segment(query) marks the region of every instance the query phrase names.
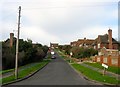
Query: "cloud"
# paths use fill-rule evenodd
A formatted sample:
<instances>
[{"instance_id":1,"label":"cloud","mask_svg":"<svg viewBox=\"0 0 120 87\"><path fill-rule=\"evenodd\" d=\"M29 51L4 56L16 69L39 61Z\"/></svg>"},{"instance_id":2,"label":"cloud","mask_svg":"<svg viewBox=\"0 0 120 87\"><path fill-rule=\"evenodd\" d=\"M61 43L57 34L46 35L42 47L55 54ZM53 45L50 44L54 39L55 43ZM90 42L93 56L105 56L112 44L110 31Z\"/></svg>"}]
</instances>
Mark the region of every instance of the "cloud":
<instances>
[{"instance_id":1,"label":"cloud","mask_svg":"<svg viewBox=\"0 0 120 87\"><path fill-rule=\"evenodd\" d=\"M49 41L56 42L57 41L58 43L59 39L59 38L53 35L49 34L49 33L44 31L44 30L39 27L40 28L36 27L32 26L33 27L27 27L21 28L20 33L21 38L28 39L26 38L32 39L34 43L39 42L44 43L42 44L46 44L49 45L47 44L51 42Z\"/></svg>"},{"instance_id":2,"label":"cloud","mask_svg":"<svg viewBox=\"0 0 120 87\"><path fill-rule=\"evenodd\" d=\"M0 17L2 14L2 20L0 20L1 23L2 21L2 30L3 28L2 35L3 36L2 39L3 39L7 38L10 32L11 32L15 29L17 29L17 22L18 10L18 6L21 5L22 6L21 17L21 38L25 38L23 39L29 38L33 40L35 42L39 42L45 44L49 44L49 42L59 42L60 44L69 43L70 41L85 37L90 38L95 38L98 36L96 35L107 33L107 31L108 27L112 27L114 33L117 33L118 32L116 27L117 25L117 21L118 17L117 13L117 0L108 0L100 0L102 1L94 0L87 0L83 1L77 0L36 0L32 1L26 0L13 0L9 1L3 1L2 9L2 13L0 13ZM113 34L114 38L118 36L115 34Z\"/></svg>"}]
</instances>

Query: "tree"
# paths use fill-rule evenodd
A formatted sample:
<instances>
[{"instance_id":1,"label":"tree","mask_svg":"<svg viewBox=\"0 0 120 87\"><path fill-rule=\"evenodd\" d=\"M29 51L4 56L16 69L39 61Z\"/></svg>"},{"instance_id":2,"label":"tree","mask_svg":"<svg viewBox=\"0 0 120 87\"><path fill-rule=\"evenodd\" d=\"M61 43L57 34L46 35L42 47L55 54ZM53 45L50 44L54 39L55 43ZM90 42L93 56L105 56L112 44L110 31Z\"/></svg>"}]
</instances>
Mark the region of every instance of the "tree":
<instances>
[{"instance_id":1,"label":"tree","mask_svg":"<svg viewBox=\"0 0 120 87\"><path fill-rule=\"evenodd\" d=\"M49 49L48 46L44 45L43 47L42 45L42 48L45 54L46 53L47 53Z\"/></svg>"},{"instance_id":2,"label":"tree","mask_svg":"<svg viewBox=\"0 0 120 87\"><path fill-rule=\"evenodd\" d=\"M62 52L63 48L63 45L59 45L58 47Z\"/></svg>"},{"instance_id":3,"label":"tree","mask_svg":"<svg viewBox=\"0 0 120 87\"><path fill-rule=\"evenodd\" d=\"M32 44L32 40L28 38L27 37L27 42Z\"/></svg>"},{"instance_id":4,"label":"tree","mask_svg":"<svg viewBox=\"0 0 120 87\"><path fill-rule=\"evenodd\" d=\"M98 51L92 48L88 48L90 49L86 48L74 47L70 50L73 52L73 57L78 58L84 58L88 57L89 58L91 56L93 56L97 54L98 52Z\"/></svg>"},{"instance_id":5,"label":"tree","mask_svg":"<svg viewBox=\"0 0 120 87\"><path fill-rule=\"evenodd\" d=\"M72 47L69 45L65 45L62 47L62 51L63 49L67 55L68 54L69 56L70 52L70 51Z\"/></svg>"},{"instance_id":6,"label":"tree","mask_svg":"<svg viewBox=\"0 0 120 87\"><path fill-rule=\"evenodd\" d=\"M34 45L36 46L33 46L32 41L33 40L29 40L25 41L23 39L19 39L19 57L18 62L19 66L21 66L29 63L36 62L40 61L41 60L46 56L48 49L48 47L47 46L43 46L40 44L38 43ZM7 41L1 42L2 44L2 69L7 69L14 68L15 66L15 58L16 48L16 44L14 43L11 49L8 45L10 43L8 42L9 40L8 38Z\"/></svg>"}]
</instances>

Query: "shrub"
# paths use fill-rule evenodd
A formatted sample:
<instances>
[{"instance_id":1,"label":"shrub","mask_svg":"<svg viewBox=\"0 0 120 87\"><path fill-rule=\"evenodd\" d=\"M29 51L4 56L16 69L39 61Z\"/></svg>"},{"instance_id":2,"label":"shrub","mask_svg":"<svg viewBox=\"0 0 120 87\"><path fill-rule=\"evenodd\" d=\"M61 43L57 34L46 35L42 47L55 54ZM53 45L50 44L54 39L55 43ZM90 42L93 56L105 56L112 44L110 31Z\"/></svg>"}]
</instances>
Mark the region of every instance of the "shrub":
<instances>
[{"instance_id":1,"label":"shrub","mask_svg":"<svg viewBox=\"0 0 120 87\"><path fill-rule=\"evenodd\" d=\"M69 45L60 45L59 48L60 50L64 50L65 54L68 54L69 56L70 52L70 51L72 47Z\"/></svg>"},{"instance_id":2,"label":"shrub","mask_svg":"<svg viewBox=\"0 0 120 87\"><path fill-rule=\"evenodd\" d=\"M70 50L73 52L73 57L78 58L84 58L96 55L98 53L97 50L96 50L92 48L89 49L87 48L74 47Z\"/></svg>"},{"instance_id":3,"label":"shrub","mask_svg":"<svg viewBox=\"0 0 120 87\"><path fill-rule=\"evenodd\" d=\"M33 47L32 40L25 41L22 39L20 39L19 42L19 55L18 59L19 58L18 62L19 66L34 62L42 60L46 55L48 50L48 47L46 46L42 46L42 45L37 43L36 45L35 43L35 47L34 45ZM6 39L8 40L4 42L2 42L2 68L5 69L10 69L15 67L15 59L16 51L16 47L15 43L14 43L12 48L9 47L9 42L6 42L9 41L9 39Z\"/></svg>"}]
</instances>

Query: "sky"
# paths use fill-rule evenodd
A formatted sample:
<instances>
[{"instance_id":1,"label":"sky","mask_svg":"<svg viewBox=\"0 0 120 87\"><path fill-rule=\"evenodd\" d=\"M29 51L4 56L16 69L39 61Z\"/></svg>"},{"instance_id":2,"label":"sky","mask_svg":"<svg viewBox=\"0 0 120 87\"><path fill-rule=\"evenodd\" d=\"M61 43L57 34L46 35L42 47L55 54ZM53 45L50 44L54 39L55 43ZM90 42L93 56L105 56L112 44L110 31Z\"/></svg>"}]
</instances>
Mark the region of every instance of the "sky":
<instances>
[{"instance_id":1,"label":"sky","mask_svg":"<svg viewBox=\"0 0 120 87\"><path fill-rule=\"evenodd\" d=\"M112 33L114 38L118 40L118 2L119 0L73 0L1 0L0 3L0 23L1 27L0 32L1 32L0 41L3 41L9 38L9 33L13 32L16 37L17 33L18 13L18 9L20 5L21 7L21 17L20 34L20 38L24 39L25 40L30 39L35 43L40 43L44 45L49 45L50 42L62 44L70 44L70 42L75 41L79 39L83 39L85 37L88 39L96 39L99 35L103 35L107 33L108 33L108 29L111 28L113 32Z\"/></svg>"}]
</instances>

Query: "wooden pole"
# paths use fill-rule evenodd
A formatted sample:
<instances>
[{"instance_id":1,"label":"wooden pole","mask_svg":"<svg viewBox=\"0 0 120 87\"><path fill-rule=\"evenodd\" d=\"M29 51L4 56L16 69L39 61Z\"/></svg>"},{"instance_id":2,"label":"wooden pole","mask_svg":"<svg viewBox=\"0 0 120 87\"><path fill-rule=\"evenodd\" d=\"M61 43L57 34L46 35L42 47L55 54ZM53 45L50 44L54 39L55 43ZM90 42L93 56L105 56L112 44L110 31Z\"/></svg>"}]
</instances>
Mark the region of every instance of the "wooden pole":
<instances>
[{"instance_id":1,"label":"wooden pole","mask_svg":"<svg viewBox=\"0 0 120 87\"><path fill-rule=\"evenodd\" d=\"M103 75L104 76L106 71L105 67L104 66Z\"/></svg>"},{"instance_id":2,"label":"wooden pole","mask_svg":"<svg viewBox=\"0 0 120 87\"><path fill-rule=\"evenodd\" d=\"M21 10L21 6L19 6L19 10L18 23L18 29L17 36L16 49L16 53L15 66L15 79L19 78L18 77L18 60L19 48L19 37L20 25L20 18Z\"/></svg>"}]
</instances>

